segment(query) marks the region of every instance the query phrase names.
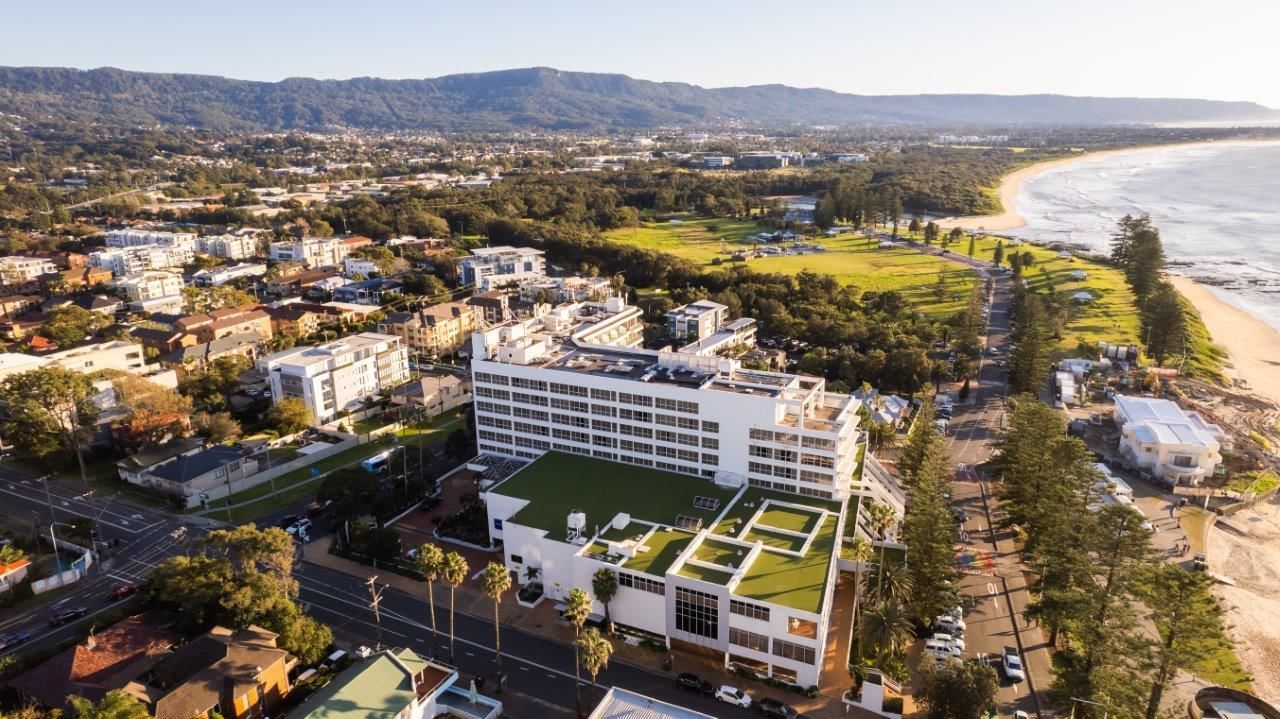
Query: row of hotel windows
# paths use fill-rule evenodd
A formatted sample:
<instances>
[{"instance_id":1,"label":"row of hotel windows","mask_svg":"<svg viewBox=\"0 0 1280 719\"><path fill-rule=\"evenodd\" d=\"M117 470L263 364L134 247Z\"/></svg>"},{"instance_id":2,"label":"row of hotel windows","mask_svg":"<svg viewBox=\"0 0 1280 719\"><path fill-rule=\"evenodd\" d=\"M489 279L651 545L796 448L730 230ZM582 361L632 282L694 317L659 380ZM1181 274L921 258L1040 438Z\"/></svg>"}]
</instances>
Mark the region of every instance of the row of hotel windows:
<instances>
[{"instance_id":1,"label":"row of hotel windows","mask_svg":"<svg viewBox=\"0 0 1280 719\"><path fill-rule=\"evenodd\" d=\"M483 412L492 412L498 414L511 414L518 417L583 429L588 429L656 440L669 443L715 450L719 449L719 439L663 430L658 430L595 419L589 421L585 418L556 413L549 413L517 407L512 408L487 402L477 402L477 409ZM482 425L508 430L513 429L513 421L484 414L477 414L477 422ZM517 421L514 426L516 430L548 436L547 427L536 427Z\"/></svg>"},{"instance_id":2,"label":"row of hotel windows","mask_svg":"<svg viewBox=\"0 0 1280 719\"><path fill-rule=\"evenodd\" d=\"M806 496L829 499L833 497L833 490L822 490L801 485L795 485L759 479L754 477L748 477L748 484L752 486L771 490L795 493Z\"/></svg>"},{"instance_id":3,"label":"row of hotel windows","mask_svg":"<svg viewBox=\"0 0 1280 719\"><path fill-rule=\"evenodd\" d=\"M773 639L773 655L809 665L813 665L816 661L816 649L777 639ZM769 653L770 640L767 636L730 626L729 633L729 640L731 644L754 650L763 653Z\"/></svg>"},{"instance_id":4,"label":"row of hotel windows","mask_svg":"<svg viewBox=\"0 0 1280 719\"><path fill-rule=\"evenodd\" d=\"M511 386L523 389L546 392L574 397L588 397L592 399L661 409L689 414L699 414L699 404L694 402L626 393L600 389L590 389L580 386L546 382L515 377L511 378L490 373L476 372L473 376L473 381L504 386Z\"/></svg>"},{"instance_id":5,"label":"row of hotel windows","mask_svg":"<svg viewBox=\"0 0 1280 719\"><path fill-rule=\"evenodd\" d=\"M481 429L477 432L481 441L479 448L481 452L488 452L504 455L510 453L510 445L539 451L534 452L518 449L514 451L515 455L522 458L535 459L543 452L553 450L647 467L655 467L659 469L695 476L714 478L716 473L713 469L700 469L693 467L601 450L588 450L582 447L517 436L508 435ZM553 437L571 439L557 435L562 430L554 430ZM703 455L703 457L718 461L715 455ZM487 442L503 443L508 446L498 446Z\"/></svg>"},{"instance_id":6,"label":"row of hotel windows","mask_svg":"<svg viewBox=\"0 0 1280 719\"><path fill-rule=\"evenodd\" d=\"M797 471L795 467L772 465L760 462L748 461L748 473L791 480L799 479L805 482L829 485L834 484L834 478L831 473L821 472L804 469Z\"/></svg>"},{"instance_id":7,"label":"row of hotel windows","mask_svg":"<svg viewBox=\"0 0 1280 719\"><path fill-rule=\"evenodd\" d=\"M664 582L624 572L616 572L619 586L633 588L649 592L660 595L665 595L665 586Z\"/></svg>"},{"instance_id":8,"label":"row of hotel windows","mask_svg":"<svg viewBox=\"0 0 1280 719\"><path fill-rule=\"evenodd\" d=\"M799 444L806 448L821 449L831 451L835 450L835 441L828 438L808 436L800 437L793 433L752 428L749 432L750 439L794 446Z\"/></svg>"},{"instance_id":9,"label":"row of hotel windows","mask_svg":"<svg viewBox=\"0 0 1280 719\"><path fill-rule=\"evenodd\" d=\"M795 450L781 449L752 444L749 447L749 456L775 460L779 462L792 463L797 462L797 457L802 465L827 468L834 468L835 458L804 453L799 453Z\"/></svg>"},{"instance_id":10,"label":"row of hotel windows","mask_svg":"<svg viewBox=\"0 0 1280 719\"><path fill-rule=\"evenodd\" d=\"M687 633L712 639L718 638L718 596L682 587L677 587L675 609L676 629ZM775 656L810 665L816 664L816 649L779 639L772 639L772 652ZM729 643L765 653L769 653L770 637L730 626ZM731 599L731 611L735 610L734 604L744 604Z\"/></svg>"},{"instance_id":11,"label":"row of hotel windows","mask_svg":"<svg viewBox=\"0 0 1280 719\"><path fill-rule=\"evenodd\" d=\"M610 405L590 404L581 401L541 396L477 386L474 390L475 397L514 402L524 404L608 417L617 417L625 420L657 424L687 430L719 433L719 423L712 421L700 421L696 418L660 414Z\"/></svg>"}]
</instances>

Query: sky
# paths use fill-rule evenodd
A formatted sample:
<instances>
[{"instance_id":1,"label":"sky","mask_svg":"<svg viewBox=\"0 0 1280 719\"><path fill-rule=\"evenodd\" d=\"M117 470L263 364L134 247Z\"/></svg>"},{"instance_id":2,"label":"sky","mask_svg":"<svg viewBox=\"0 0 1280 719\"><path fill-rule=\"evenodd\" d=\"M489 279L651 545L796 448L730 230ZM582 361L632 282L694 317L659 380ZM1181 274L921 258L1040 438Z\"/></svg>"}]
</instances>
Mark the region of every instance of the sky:
<instances>
[{"instance_id":1,"label":"sky","mask_svg":"<svg viewBox=\"0 0 1280 719\"><path fill-rule=\"evenodd\" d=\"M788 0L783 2L702 0L623 2L611 0L436 1L220 0L213 2L62 0L56 2L6 1L0 66L116 67L139 71L196 73L269 81L298 76L414 78L542 65L565 70L621 73L646 80L687 82L707 87L777 83L865 94L958 93L1028 93L1249 100L1280 109L1280 62L1272 35L1280 23L1280 0Z\"/></svg>"}]
</instances>

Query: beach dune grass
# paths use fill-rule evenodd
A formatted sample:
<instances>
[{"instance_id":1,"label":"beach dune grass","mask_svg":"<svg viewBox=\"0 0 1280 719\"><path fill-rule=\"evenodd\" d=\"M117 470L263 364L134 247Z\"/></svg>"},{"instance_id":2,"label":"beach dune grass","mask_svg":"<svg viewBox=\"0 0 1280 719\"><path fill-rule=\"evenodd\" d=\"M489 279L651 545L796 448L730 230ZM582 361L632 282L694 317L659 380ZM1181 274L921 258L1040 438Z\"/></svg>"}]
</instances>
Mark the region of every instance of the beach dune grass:
<instances>
[{"instance_id":1,"label":"beach dune grass","mask_svg":"<svg viewBox=\"0 0 1280 719\"><path fill-rule=\"evenodd\" d=\"M930 316L945 317L959 310L977 280L975 272L948 260L903 248L881 248L875 239L852 233L833 237L821 237L808 241L824 246L824 252L807 254L757 257L745 262L751 270L793 275L808 271L831 275L843 284L851 285L862 291L899 291L919 310ZM711 269L716 257L726 266L738 264L731 259L733 253L755 247L744 239L766 229L753 221L697 218L673 222L648 223L636 228L622 228L605 232L604 237L612 241L671 254ZM936 293L940 275L946 287L944 299L939 300Z\"/></svg>"}]
</instances>

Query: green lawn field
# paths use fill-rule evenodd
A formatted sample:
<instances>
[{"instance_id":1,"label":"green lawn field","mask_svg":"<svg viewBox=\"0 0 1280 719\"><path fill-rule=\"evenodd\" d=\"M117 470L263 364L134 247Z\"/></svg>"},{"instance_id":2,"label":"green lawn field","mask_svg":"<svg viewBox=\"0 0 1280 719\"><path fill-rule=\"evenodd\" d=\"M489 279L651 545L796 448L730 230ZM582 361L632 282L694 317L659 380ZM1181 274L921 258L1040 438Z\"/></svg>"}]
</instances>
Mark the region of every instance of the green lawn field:
<instances>
[{"instance_id":1,"label":"green lawn field","mask_svg":"<svg viewBox=\"0 0 1280 719\"><path fill-rule=\"evenodd\" d=\"M970 289L977 281L974 272L949 261L902 248L880 249L874 240L850 234L832 238L823 237L814 241L826 248L823 253L752 258L746 265L755 271L797 274L806 270L832 275L842 282L866 291L900 291L919 309L930 316L944 316L959 310ZM708 267L717 256L726 264L733 264L730 257L734 252L752 247L742 240L762 230L755 222L742 220L692 219L677 223L655 223L632 229L620 229L603 233L610 240L668 253ZM935 288L940 274L947 286L947 298L939 302Z\"/></svg>"}]
</instances>

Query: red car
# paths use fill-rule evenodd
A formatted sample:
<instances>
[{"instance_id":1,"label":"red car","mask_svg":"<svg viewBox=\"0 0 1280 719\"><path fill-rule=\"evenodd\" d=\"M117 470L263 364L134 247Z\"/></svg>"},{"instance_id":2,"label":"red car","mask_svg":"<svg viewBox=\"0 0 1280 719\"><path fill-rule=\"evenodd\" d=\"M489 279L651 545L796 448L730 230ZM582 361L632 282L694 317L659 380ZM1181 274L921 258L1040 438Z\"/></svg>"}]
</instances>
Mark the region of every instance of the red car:
<instances>
[{"instance_id":1,"label":"red car","mask_svg":"<svg viewBox=\"0 0 1280 719\"><path fill-rule=\"evenodd\" d=\"M114 601L128 597L137 592L142 586L135 583L133 584L123 584L115 586L108 594L107 598Z\"/></svg>"}]
</instances>

